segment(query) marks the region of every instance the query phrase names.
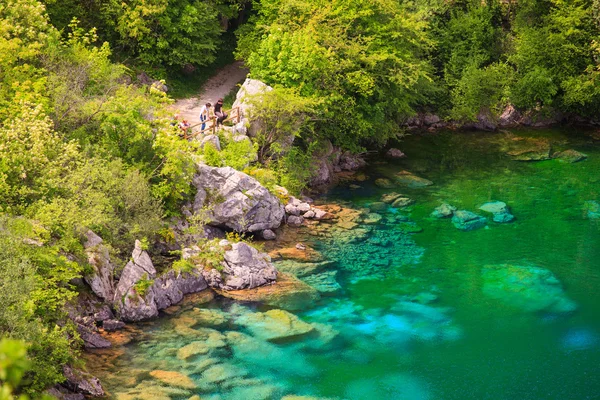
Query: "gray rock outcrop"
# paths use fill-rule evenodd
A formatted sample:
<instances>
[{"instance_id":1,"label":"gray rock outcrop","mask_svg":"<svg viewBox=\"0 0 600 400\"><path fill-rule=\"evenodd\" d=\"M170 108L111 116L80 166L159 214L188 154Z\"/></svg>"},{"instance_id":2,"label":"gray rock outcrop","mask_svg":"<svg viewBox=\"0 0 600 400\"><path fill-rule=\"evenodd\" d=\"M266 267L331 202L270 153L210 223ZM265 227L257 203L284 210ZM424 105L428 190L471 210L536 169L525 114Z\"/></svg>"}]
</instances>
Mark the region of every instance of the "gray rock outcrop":
<instances>
[{"instance_id":1,"label":"gray rock outcrop","mask_svg":"<svg viewBox=\"0 0 600 400\"><path fill-rule=\"evenodd\" d=\"M88 257L88 262L93 271L85 276L84 279L96 295L102 299L110 302L114 296L114 285L113 276L115 265L111 262L108 247L103 244L103 240L89 229L86 234L86 241L84 245L85 252Z\"/></svg>"},{"instance_id":2,"label":"gray rock outcrop","mask_svg":"<svg viewBox=\"0 0 600 400\"><path fill-rule=\"evenodd\" d=\"M498 126L505 128L515 127L519 125L519 122L521 118L521 113L510 103L505 109L501 115L498 120Z\"/></svg>"},{"instance_id":3,"label":"gray rock outcrop","mask_svg":"<svg viewBox=\"0 0 600 400\"><path fill-rule=\"evenodd\" d=\"M173 270L171 270L155 279L151 289L154 294L154 300L158 309L161 310L178 303L183 299L184 295L201 291L207 288L208 286L203 276L199 271L195 271L188 273L179 273Z\"/></svg>"},{"instance_id":4,"label":"gray rock outcrop","mask_svg":"<svg viewBox=\"0 0 600 400\"><path fill-rule=\"evenodd\" d=\"M134 249L130 260L124 268L116 288L114 300L114 307L121 318L126 321L138 321L158 316L158 310L154 298L154 291L149 288L141 296L136 289L136 284L143 280L153 280L156 276L156 271L150 258L147 252L143 250L140 242L136 239Z\"/></svg>"},{"instance_id":5,"label":"gray rock outcrop","mask_svg":"<svg viewBox=\"0 0 600 400\"><path fill-rule=\"evenodd\" d=\"M206 146L205 145L209 144L218 151L221 151L221 147L219 137L211 134L212 135L207 135L203 137L200 144L200 148L202 149Z\"/></svg>"},{"instance_id":6,"label":"gray rock outcrop","mask_svg":"<svg viewBox=\"0 0 600 400\"><path fill-rule=\"evenodd\" d=\"M244 242L240 242L231 244L226 239L219 244L226 249L222 263L222 270L218 271L215 269L203 269L203 274L209 286L219 289L226 290L252 289L275 281L278 273L276 269L272 264L268 254L259 252L258 250Z\"/></svg>"},{"instance_id":7,"label":"gray rock outcrop","mask_svg":"<svg viewBox=\"0 0 600 400\"><path fill-rule=\"evenodd\" d=\"M75 370L69 366L63 366L63 373L66 379L66 380L63 384L65 387L74 392L89 396L101 397L105 395L105 393L98 378L79 370Z\"/></svg>"},{"instance_id":8,"label":"gray rock outcrop","mask_svg":"<svg viewBox=\"0 0 600 400\"><path fill-rule=\"evenodd\" d=\"M279 227L285 214L283 206L277 197L272 194L255 179L230 167L217 168L199 164L197 173L192 180L197 192L193 206L194 212L201 212L204 206L206 210L206 217L209 225L231 229L241 232L255 232Z\"/></svg>"}]
</instances>

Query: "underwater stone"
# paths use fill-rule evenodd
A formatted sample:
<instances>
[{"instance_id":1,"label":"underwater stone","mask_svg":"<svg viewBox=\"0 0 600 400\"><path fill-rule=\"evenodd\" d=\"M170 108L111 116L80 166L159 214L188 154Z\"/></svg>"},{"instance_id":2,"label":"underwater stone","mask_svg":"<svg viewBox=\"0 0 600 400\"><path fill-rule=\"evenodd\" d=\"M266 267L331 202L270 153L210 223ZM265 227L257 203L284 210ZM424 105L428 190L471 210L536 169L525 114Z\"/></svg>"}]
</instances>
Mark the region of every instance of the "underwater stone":
<instances>
[{"instance_id":1,"label":"underwater stone","mask_svg":"<svg viewBox=\"0 0 600 400\"><path fill-rule=\"evenodd\" d=\"M314 302L320 298L319 293L313 288L292 275L280 272L274 284L247 290L227 291L216 291L223 296L241 301L261 302L261 303L289 310L296 310L308 308L314 304Z\"/></svg>"},{"instance_id":2,"label":"underwater stone","mask_svg":"<svg viewBox=\"0 0 600 400\"><path fill-rule=\"evenodd\" d=\"M596 201L586 201L584 204L584 210L586 213L586 217L589 219L600 219L600 203Z\"/></svg>"},{"instance_id":3,"label":"underwater stone","mask_svg":"<svg viewBox=\"0 0 600 400\"><path fill-rule=\"evenodd\" d=\"M376 224L380 222L382 218L383 217L379 214L375 213L371 213L367 214L363 221L363 223L368 224L366 225Z\"/></svg>"},{"instance_id":4,"label":"underwater stone","mask_svg":"<svg viewBox=\"0 0 600 400\"><path fill-rule=\"evenodd\" d=\"M178 387L186 389L192 389L196 388L196 384L187 376L179 372L173 371L155 370L150 372L150 376L166 384L171 386Z\"/></svg>"},{"instance_id":5,"label":"underwater stone","mask_svg":"<svg viewBox=\"0 0 600 400\"><path fill-rule=\"evenodd\" d=\"M414 203L414 200L404 196L401 196L396 199L395 199L391 205L392 207L397 208L403 208L408 206Z\"/></svg>"},{"instance_id":6,"label":"underwater stone","mask_svg":"<svg viewBox=\"0 0 600 400\"><path fill-rule=\"evenodd\" d=\"M460 230L465 231L470 231L475 230L481 228L487 224L487 220L483 217L476 214L472 212L464 210L460 210L455 212L452 218L452 222L455 227Z\"/></svg>"},{"instance_id":7,"label":"underwater stone","mask_svg":"<svg viewBox=\"0 0 600 400\"><path fill-rule=\"evenodd\" d=\"M566 296L560 282L550 270L535 266L524 266L504 264L500 265L484 266L482 274L484 280L483 289L484 294L499 301L527 312L537 312L544 311L556 313L566 313L574 311L577 307L575 303Z\"/></svg>"},{"instance_id":8,"label":"underwater stone","mask_svg":"<svg viewBox=\"0 0 600 400\"><path fill-rule=\"evenodd\" d=\"M435 208L433 212L431 213L431 217L440 219L443 218L451 217L453 214L457 209L457 208L447 203L444 203L439 206Z\"/></svg>"},{"instance_id":9,"label":"underwater stone","mask_svg":"<svg viewBox=\"0 0 600 400\"><path fill-rule=\"evenodd\" d=\"M587 159L587 155L571 149L560 152L554 153L551 158L558 159L564 162L570 163L574 163Z\"/></svg>"},{"instance_id":10,"label":"underwater stone","mask_svg":"<svg viewBox=\"0 0 600 400\"><path fill-rule=\"evenodd\" d=\"M384 202L372 202L369 207L370 211L375 212L379 212L384 211L387 209L388 205Z\"/></svg>"},{"instance_id":11,"label":"underwater stone","mask_svg":"<svg viewBox=\"0 0 600 400\"><path fill-rule=\"evenodd\" d=\"M493 221L499 223L505 223L510 222L514 220L514 216L510 212L505 202L497 201L491 201L493 202L488 202L478 208L483 211L488 212L493 214Z\"/></svg>"},{"instance_id":12,"label":"underwater stone","mask_svg":"<svg viewBox=\"0 0 600 400\"><path fill-rule=\"evenodd\" d=\"M433 182L415 175L408 171L404 170L395 174L395 178L396 182L411 188L422 188L428 186L433 185Z\"/></svg>"},{"instance_id":13,"label":"underwater stone","mask_svg":"<svg viewBox=\"0 0 600 400\"><path fill-rule=\"evenodd\" d=\"M390 192L392 193L389 193L382 195L381 200L382 202L387 203L392 203L397 199L404 195L394 192Z\"/></svg>"},{"instance_id":14,"label":"underwater stone","mask_svg":"<svg viewBox=\"0 0 600 400\"><path fill-rule=\"evenodd\" d=\"M342 288L336 280L337 271L333 270L307 276L303 278L303 281L316 289L321 293L333 294L338 292L342 290Z\"/></svg>"},{"instance_id":15,"label":"underwater stone","mask_svg":"<svg viewBox=\"0 0 600 400\"><path fill-rule=\"evenodd\" d=\"M394 187L394 185L391 180L390 180L386 178L379 178L374 181L375 185L382 188L386 188L388 189Z\"/></svg>"},{"instance_id":16,"label":"underwater stone","mask_svg":"<svg viewBox=\"0 0 600 400\"><path fill-rule=\"evenodd\" d=\"M261 313L261 312L244 315L236 320L237 323L244 326L255 336L262 339L272 341L279 341L285 339L290 339L302 336L314 330L313 326L303 321L293 314L283 310L274 309Z\"/></svg>"},{"instance_id":17,"label":"underwater stone","mask_svg":"<svg viewBox=\"0 0 600 400\"><path fill-rule=\"evenodd\" d=\"M202 355L207 354L210 350L209 346L205 343L200 341L195 341L181 348L177 352L177 356L180 360L187 361L188 359L197 355Z\"/></svg>"}]
</instances>

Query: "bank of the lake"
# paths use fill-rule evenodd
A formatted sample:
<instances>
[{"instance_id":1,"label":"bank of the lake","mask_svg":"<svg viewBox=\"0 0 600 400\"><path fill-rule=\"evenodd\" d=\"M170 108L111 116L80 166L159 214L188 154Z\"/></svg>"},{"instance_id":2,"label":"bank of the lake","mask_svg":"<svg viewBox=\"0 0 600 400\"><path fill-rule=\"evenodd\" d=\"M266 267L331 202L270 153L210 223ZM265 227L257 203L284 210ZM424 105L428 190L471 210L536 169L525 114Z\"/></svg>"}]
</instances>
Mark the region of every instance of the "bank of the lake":
<instances>
[{"instance_id":1,"label":"bank of the lake","mask_svg":"<svg viewBox=\"0 0 600 400\"><path fill-rule=\"evenodd\" d=\"M338 220L314 223L288 235L317 251L320 257L308 260L276 260L275 267L295 273L322 293L319 301L301 308L242 303L222 298L196 300L172 309L160 319L134 326L135 332L121 336L121 347L91 355L87 366L99 376L113 399L188 399L197 394L202 399L278 399L293 395L343 399L595 399L600 391L600 290L600 223L589 206L600 200L600 143L584 132L566 128L553 130L517 131L508 133L452 132L407 137L400 145L408 157L395 161L370 160L370 166L316 200L337 212ZM436 219L429 214L442 203L486 217L486 226L469 232L457 229L450 218ZM588 156L584 161L572 163L559 159L540 161L517 161L528 146L538 159L547 149L549 156L570 148ZM515 218L511 223L497 223L479 207L489 201L505 201ZM380 201L395 191L415 201L407 206ZM412 184L396 174L405 170L431 181L433 185ZM381 188L381 179L388 179L394 187Z\"/></svg>"}]
</instances>

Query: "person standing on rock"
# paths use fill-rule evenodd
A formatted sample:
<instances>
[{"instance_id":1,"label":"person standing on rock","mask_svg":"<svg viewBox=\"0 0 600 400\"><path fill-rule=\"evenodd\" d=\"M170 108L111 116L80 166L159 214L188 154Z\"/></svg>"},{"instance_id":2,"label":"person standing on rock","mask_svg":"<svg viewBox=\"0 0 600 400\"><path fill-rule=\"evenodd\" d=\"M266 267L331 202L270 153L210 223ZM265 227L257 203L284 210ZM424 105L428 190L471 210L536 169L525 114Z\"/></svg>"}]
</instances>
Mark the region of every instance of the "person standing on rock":
<instances>
[{"instance_id":1,"label":"person standing on rock","mask_svg":"<svg viewBox=\"0 0 600 400\"><path fill-rule=\"evenodd\" d=\"M205 131L204 130L206 126L206 122L208 119L210 115L210 110L211 106L212 106L210 102L208 102L201 108L200 113L200 121L202 122L201 127L201 131Z\"/></svg>"},{"instance_id":2,"label":"person standing on rock","mask_svg":"<svg viewBox=\"0 0 600 400\"><path fill-rule=\"evenodd\" d=\"M220 97L214 107L214 113L217 118L217 124L222 124L225 119L226 119L228 115L223 111L223 99L221 98Z\"/></svg>"}]
</instances>

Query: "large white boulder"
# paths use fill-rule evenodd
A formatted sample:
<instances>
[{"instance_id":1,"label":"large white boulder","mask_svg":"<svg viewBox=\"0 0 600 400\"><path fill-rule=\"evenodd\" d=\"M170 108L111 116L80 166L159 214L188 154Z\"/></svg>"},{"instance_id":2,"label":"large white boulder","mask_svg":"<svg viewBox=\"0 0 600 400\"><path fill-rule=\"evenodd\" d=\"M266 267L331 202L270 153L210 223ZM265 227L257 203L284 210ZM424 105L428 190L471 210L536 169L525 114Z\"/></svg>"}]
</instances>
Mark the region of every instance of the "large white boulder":
<instances>
[{"instance_id":1,"label":"large white boulder","mask_svg":"<svg viewBox=\"0 0 600 400\"><path fill-rule=\"evenodd\" d=\"M279 228L285 213L284 208L277 197L272 194L255 179L244 173L229 167L219 168L198 164L198 172L193 179L193 183L197 190L193 206L194 213L204 212L208 225L232 229L239 232L253 232Z\"/></svg>"}]
</instances>

